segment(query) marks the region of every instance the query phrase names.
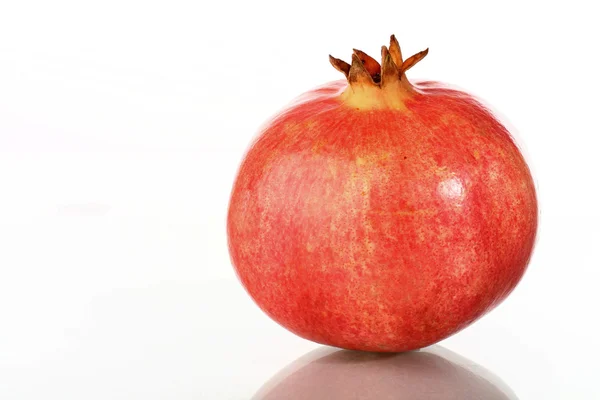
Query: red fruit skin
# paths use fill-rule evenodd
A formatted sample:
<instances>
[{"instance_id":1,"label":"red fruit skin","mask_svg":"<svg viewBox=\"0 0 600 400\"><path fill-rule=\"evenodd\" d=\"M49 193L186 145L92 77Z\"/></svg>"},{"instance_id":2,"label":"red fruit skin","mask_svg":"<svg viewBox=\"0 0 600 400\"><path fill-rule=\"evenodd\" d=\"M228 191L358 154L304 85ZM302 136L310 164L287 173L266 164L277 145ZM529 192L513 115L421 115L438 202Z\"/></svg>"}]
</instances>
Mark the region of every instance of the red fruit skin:
<instances>
[{"instance_id":1,"label":"red fruit skin","mask_svg":"<svg viewBox=\"0 0 600 400\"><path fill-rule=\"evenodd\" d=\"M240 281L260 308L280 325L308 340L341 348L383 352L399 352L425 347L458 332L495 307L513 290L525 272L534 247L538 218L535 188L529 168L507 129L475 97L431 82L416 84L417 91L404 100L405 109L361 109L344 103L339 96L348 84L338 80L304 95L263 128L245 156L235 180L229 206L227 227L230 256Z\"/></svg>"}]
</instances>

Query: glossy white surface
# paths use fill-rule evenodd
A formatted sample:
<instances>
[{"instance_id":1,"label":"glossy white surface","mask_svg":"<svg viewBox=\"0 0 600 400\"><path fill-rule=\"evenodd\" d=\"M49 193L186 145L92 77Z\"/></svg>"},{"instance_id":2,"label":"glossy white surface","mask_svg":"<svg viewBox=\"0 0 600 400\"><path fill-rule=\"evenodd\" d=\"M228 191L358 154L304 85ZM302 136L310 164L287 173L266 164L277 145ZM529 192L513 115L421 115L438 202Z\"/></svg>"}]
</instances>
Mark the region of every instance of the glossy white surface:
<instances>
[{"instance_id":1,"label":"glossy white surface","mask_svg":"<svg viewBox=\"0 0 600 400\"><path fill-rule=\"evenodd\" d=\"M2 318L0 336L0 393L4 399L33 399L43 395L52 399L248 399L281 368L319 346L298 338L269 320L251 301L237 281L230 266L226 249L223 205L228 194L228 182L210 171L230 171L234 156L223 154L140 156L132 153L109 157L105 155L38 157L41 167L27 159L3 158L2 170L19 170L30 185L18 190L29 194L27 209L4 202L0 234L2 279L0 283L0 311ZM597 332L595 314L598 254L592 250L600 235L594 228L600 221L599 217L554 216L546 218L558 228L544 230L529 272L512 296L494 312L441 345L479 364L497 375L522 399L594 398L599 392L594 379L599 352L594 342ZM108 179L97 182L98 194L114 187L114 199L95 203L58 199L54 204L35 190L51 179L52 185L84 189L87 178L101 172ZM153 179L135 181L133 177L145 174ZM564 232L585 232L585 238ZM573 274L566 274L563 268L572 268ZM209 195L201 187L211 187Z\"/></svg>"},{"instance_id":2,"label":"glossy white surface","mask_svg":"<svg viewBox=\"0 0 600 400\"><path fill-rule=\"evenodd\" d=\"M597 375L600 350L597 344L600 268L600 232L597 100L600 64L594 40L600 33L589 2L576 0L566 5L507 1L493 5L474 1L398 3L384 0L377 18L365 18L364 2L191 2L151 3L129 0L92 3L63 1L10 1L0 7L0 399L111 399L248 400L284 368L318 347L285 331L260 312L239 285L230 266L225 237L225 215L229 191L239 160L260 123L294 96L339 74L329 66L326 55L349 56L352 46L374 53L394 31L408 53L430 46L429 57L408 75L457 83L488 100L518 127L538 183L541 203L540 237L526 277L504 304L471 327L439 344L496 374L519 399L600 399ZM459 190L453 181L441 189L454 196ZM449 380L443 372L442 380L432 377L431 387Z\"/></svg>"}]
</instances>

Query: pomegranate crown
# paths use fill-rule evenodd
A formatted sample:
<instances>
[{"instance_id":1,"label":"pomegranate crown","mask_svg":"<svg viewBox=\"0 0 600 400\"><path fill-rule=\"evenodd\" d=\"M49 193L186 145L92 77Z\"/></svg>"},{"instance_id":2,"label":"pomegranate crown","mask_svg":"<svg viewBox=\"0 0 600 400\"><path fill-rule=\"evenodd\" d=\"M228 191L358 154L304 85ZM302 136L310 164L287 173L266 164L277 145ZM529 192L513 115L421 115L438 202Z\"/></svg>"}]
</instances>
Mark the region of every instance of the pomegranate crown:
<instances>
[{"instance_id":1,"label":"pomegranate crown","mask_svg":"<svg viewBox=\"0 0 600 400\"><path fill-rule=\"evenodd\" d=\"M334 68L343 73L350 84L366 84L381 87L404 80L406 80L405 73L412 67L424 58L428 53L428 48L404 60L403 59L400 47L395 35L391 35L389 48L382 45L381 54L382 61L380 65L376 60L360 50L353 49L352 60L351 64L330 55L329 59Z\"/></svg>"}]
</instances>

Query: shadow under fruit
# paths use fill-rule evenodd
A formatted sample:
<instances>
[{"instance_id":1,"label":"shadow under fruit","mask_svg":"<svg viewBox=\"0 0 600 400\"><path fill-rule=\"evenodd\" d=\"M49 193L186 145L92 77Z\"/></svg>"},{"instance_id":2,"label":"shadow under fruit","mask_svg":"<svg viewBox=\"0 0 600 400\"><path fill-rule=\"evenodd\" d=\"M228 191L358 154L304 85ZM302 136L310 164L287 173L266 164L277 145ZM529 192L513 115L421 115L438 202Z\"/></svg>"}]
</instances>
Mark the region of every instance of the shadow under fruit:
<instances>
[{"instance_id":1,"label":"shadow under fruit","mask_svg":"<svg viewBox=\"0 0 600 400\"><path fill-rule=\"evenodd\" d=\"M319 348L294 361L265 383L252 398L252 400L442 400L517 400L515 393L498 377L479 365L448 350L439 346L432 346L422 350L397 354L368 353L328 348Z\"/></svg>"}]
</instances>

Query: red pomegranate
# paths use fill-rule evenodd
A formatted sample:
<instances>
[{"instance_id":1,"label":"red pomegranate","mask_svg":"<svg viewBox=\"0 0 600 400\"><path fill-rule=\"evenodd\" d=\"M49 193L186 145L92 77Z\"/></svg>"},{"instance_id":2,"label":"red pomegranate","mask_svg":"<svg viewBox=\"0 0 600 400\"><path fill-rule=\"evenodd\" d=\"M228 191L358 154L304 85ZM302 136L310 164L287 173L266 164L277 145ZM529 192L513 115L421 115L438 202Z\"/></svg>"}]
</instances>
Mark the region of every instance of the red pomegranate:
<instances>
[{"instance_id":1,"label":"red pomegranate","mask_svg":"<svg viewBox=\"0 0 600 400\"><path fill-rule=\"evenodd\" d=\"M529 168L507 128L475 97L435 82L409 82L404 73L427 55L427 49L403 61L399 44L393 35L389 47L382 47L382 65L364 53L355 49L351 65L330 56L331 64L346 76L347 80L332 82L305 94L273 118L261 131L245 155L233 187L228 212L227 230L231 259L241 282L259 307L276 322L305 339L342 348L384 352L406 351L433 344L461 330L494 308L513 290L525 272L534 247L538 215L535 188Z\"/></svg>"}]
</instances>

